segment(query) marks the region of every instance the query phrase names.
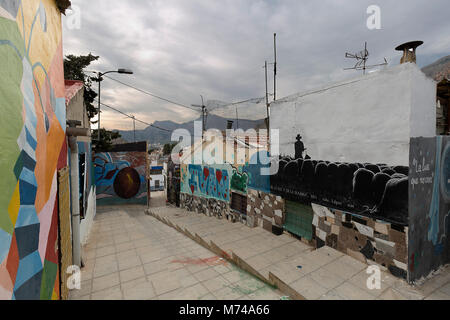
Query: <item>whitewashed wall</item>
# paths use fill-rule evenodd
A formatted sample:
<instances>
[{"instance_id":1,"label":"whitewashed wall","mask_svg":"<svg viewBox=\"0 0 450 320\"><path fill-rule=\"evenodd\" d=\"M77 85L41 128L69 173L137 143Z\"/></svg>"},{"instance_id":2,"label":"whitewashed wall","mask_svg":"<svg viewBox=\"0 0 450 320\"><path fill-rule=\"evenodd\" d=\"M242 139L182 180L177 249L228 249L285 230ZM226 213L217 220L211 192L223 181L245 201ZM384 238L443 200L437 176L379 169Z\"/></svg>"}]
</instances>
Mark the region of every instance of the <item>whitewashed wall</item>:
<instances>
[{"instance_id":1,"label":"whitewashed wall","mask_svg":"<svg viewBox=\"0 0 450 320\"><path fill-rule=\"evenodd\" d=\"M286 97L271 104L271 129L280 129L280 154L293 156L295 152L294 145L297 134L301 134L308 154L313 159L341 162L358 162L385 163L391 165L409 165L409 139L413 136L434 136L436 132L436 86L433 80L426 77L415 64L407 63L319 89Z\"/></svg>"},{"instance_id":2,"label":"whitewashed wall","mask_svg":"<svg viewBox=\"0 0 450 320\"><path fill-rule=\"evenodd\" d=\"M81 220L80 225L80 237L81 245L85 245L87 243L89 235L96 213L96 191L95 186L91 188L91 191L88 198L86 214L85 218Z\"/></svg>"}]
</instances>

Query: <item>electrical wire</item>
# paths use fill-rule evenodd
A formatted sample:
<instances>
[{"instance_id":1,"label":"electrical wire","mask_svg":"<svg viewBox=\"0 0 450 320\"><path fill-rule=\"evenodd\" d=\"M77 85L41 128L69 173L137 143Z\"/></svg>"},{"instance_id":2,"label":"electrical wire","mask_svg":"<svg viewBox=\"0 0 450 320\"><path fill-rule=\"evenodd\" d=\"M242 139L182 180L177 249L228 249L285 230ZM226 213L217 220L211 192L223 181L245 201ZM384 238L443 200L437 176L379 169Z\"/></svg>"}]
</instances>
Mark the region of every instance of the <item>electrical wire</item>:
<instances>
[{"instance_id":1,"label":"electrical wire","mask_svg":"<svg viewBox=\"0 0 450 320\"><path fill-rule=\"evenodd\" d=\"M142 89L140 89L136 87L116 79L105 75L104 77L119 83L123 85L145 94L169 103L176 105L180 107L187 108L194 111L199 112L201 111L191 107L178 103L166 98L164 98L154 94Z\"/></svg>"},{"instance_id":2,"label":"electrical wire","mask_svg":"<svg viewBox=\"0 0 450 320\"><path fill-rule=\"evenodd\" d=\"M168 132L172 132L172 130L161 128L152 124L146 122L137 118L134 116L129 115L123 112L116 108L101 102L100 104L103 106L113 110L126 116L127 117L136 121L144 124L155 128L160 130ZM97 99L96 101L98 102Z\"/></svg>"}]
</instances>

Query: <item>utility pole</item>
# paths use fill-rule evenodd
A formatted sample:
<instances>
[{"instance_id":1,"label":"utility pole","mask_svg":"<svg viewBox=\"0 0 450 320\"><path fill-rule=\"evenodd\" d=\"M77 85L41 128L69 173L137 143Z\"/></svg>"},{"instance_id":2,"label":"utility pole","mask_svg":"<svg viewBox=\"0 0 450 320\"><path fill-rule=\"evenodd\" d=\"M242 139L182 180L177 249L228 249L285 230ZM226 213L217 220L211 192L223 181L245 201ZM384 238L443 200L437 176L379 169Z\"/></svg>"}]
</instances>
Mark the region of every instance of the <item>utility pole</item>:
<instances>
[{"instance_id":1,"label":"utility pole","mask_svg":"<svg viewBox=\"0 0 450 320\"><path fill-rule=\"evenodd\" d=\"M277 88L276 86L277 68L277 55L276 38L276 33L274 33L274 67L274 102L276 99L276 92Z\"/></svg>"},{"instance_id":2,"label":"utility pole","mask_svg":"<svg viewBox=\"0 0 450 320\"><path fill-rule=\"evenodd\" d=\"M101 93L101 86L102 76L101 72L98 72L98 142L100 146L101 137L100 133L101 129L100 125L101 113L101 99L100 101Z\"/></svg>"},{"instance_id":3,"label":"utility pole","mask_svg":"<svg viewBox=\"0 0 450 320\"><path fill-rule=\"evenodd\" d=\"M266 91L265 95L266 99L267 117L267 121L266 124L268 131L269 129L269 119L270 121L269 114L269 96L268 89L268 68L267 61L265 61L265 67L264 65L265 71L265 87Z\"/></svg>"},{"instance_id":4,"label":"utility pole","mask_svg":"<svg viewBox=\"0 0 450 320\"><path fill-rule=\"evenodd\" d=\"M204 104L204 100L202 95L200 95L202 100L202 105L200 106L198 105L191 105L194 107L200 108L201 106L202 111L202 141L204 138L204 133L206 130L206 122L207 110L205 105Z\"/></svg>"},{"instance_id":5,"label":"utility pole","mask_svg":"<svg viewBox=\"0 0 450 320\"><path fill-rule=\"evenodd\" d=\"M133 121L133 125L134 137L134 142L136 142L136 126L135 122L136 124L136 119L134 115L132 117Z\"/></svg>"}]
</instances>

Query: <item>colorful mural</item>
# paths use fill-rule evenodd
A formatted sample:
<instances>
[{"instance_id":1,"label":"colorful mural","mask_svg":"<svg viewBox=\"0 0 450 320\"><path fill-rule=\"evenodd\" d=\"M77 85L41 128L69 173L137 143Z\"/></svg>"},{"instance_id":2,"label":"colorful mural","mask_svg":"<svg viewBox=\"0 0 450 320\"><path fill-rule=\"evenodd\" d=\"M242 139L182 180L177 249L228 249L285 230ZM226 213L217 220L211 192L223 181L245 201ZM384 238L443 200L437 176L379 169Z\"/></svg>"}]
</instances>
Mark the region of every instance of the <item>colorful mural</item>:
<instances>
[{"instance_id":1,"label":"colorful mural","mask_svg":"<svg viewBox=\"0 0 450 320\"><path fill-rule=\"evenodd\" d=\"M0 108L4 116L0 118L0 147L2 151L0 158L0 170L2 177L0 181L0 271L0 299L59 299L58 245L57 170L67 166L67 146L65 140L65 98L62 51L61 14L53 0L30 0L25 2L18 0L0 0L0 62L2 73L0 80Z\"/></svg>"},{"instance_id":2,"label":"colorful mural","mask_svg":"<svg viewBox=\"0 0 450 320\"><path fill-rule=\"evenodd\" d=\"M261 170L264 168L269 168L271 164L264 164L265 160L269 158L269 153L264 150L259 152L255 153L251 156L249 164L244 166L243 170L247 175L249 180L248 183L248 187L255 190L262 191L266 193L270 193L270 175L261 175Z\"/></svg>"},{"instance_id":3,"label":"colorful mural","mask_svg":"<svg viewBox=\"0 0 450 320\"><path fill-rule=\"evenodd\" d=\"M128 204L147 204L148 194L147 176L148 166L148 156L147 152L133 151L126 151L122 152L99 153L94 156L95 176L97 192L97 205Z\"/></svg>"},{"instance_id":4,"label":"colorful mural","mask_svg":"<svg viewBox=\"0 0 450 320\"><path fill-rule=\"evenodd\" d=\"M227 165L217 165L211 166L195 165L189 164L191 165L183 165L181 169L181 192L187 194L205 198L212 198L223 201L228 202L230 201L230 186L231 166Z\"/></svg>"},{"instance_id":5,"label":"colorful mural","mask_svg":"<svg viewBox=\"0 0 450 320\"><path fill-rule=\"evenodd\" d=\"M409 218L410 222L408 256L409 254L409 280L413 282L427 276L441 266L450 262L450 179L450 139L447 135L430 138L415 138L411 139L410 163L411 175L409 182Z\"/></svg>"}]
</instances>

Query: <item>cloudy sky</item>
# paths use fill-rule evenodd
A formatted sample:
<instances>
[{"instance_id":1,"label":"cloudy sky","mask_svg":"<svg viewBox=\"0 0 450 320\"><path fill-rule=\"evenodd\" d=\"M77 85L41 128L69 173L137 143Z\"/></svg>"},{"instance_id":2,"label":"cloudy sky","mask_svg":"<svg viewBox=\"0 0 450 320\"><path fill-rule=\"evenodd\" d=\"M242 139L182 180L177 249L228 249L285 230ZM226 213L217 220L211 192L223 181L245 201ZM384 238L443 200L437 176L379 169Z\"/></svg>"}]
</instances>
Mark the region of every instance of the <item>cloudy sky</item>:
<instances>
[{"instance_id":1,"label":"cloudy sky","mask_svg":"<svg viewBox=\"0 0 450 320\"><path fill-rule=\"evenodd\" d=\"M145 90L188 106L201 103L200 94L207 100L218 100L233 102L265 96L263 61L273 62L273 33L277 32L278 62L278 98L329 83L356 76L357 71L343 71L344 67L350 67L355 63L344 58L344 53L361 51L366 40L370 54L369 64L381 63L385 56L391 66L398 64L401 54L393 49L405 41L422 40L426 43L418 49L418 65L424 66L450 53L450 2L446 0L319 0L95 0L71 0L75 10L64 18L64 54L86 54L90 52L101 57L99 62L92 65L91 70L107 71L123 67L132 69L136 74L130 76L114 74L110 76ZM105 78L102 84L102 101L148 122L171 120L181 123L199 117L197 113L142 94ZM102 125L109 129L132 129L132 121L117 113L106 110L102 113ZM381 9L381 30L367 29L368 5L378 5ZM81 24L80 29L68 27L79 12ZM269 85L272 89L273 77L270 70Z\"/></svg>"}]
</instances>

